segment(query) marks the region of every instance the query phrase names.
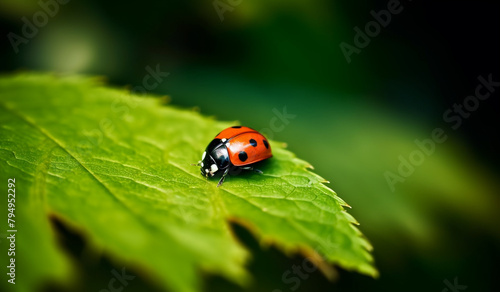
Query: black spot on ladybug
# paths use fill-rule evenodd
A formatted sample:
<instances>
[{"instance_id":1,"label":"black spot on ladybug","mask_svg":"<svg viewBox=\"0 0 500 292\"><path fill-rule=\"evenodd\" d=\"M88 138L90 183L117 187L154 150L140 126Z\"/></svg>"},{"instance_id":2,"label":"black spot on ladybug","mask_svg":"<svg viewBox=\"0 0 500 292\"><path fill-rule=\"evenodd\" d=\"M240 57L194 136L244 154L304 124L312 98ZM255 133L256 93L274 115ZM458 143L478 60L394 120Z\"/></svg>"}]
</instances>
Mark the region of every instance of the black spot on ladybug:
<instances>
[{"instance_id":1,"label":"black spot on ladybug","mask_svg":"<svg viewBox=\"0 0 500 292\"><path fill-rule=\"evenodd\" d=\"M251 145L251 146L256 147L257 145L257 141L253 139L250 139L249 142Z\"/></svg>"},{"instance_id":2,"label":"black spot on ladybug","mask_svg":"<svg viewBox=\"0 0 500 292\"><path fill-rule=\"evenodd\" d=\"M247 160L248 156L246 152L244 151L240 151L238 155L239 159L243 162Z\"/></svg>"},{"instance_id":3,"label":"black spot on ladybug","mask_svg":"<svg viewBox=\"0 0 500 292\"><path fill-rule=\"evenodd\" d=\"M267 140L264 139L263 142L267 150L268 148L269 150L269 145Z\"/></svg>"},{"instance_id":4,"label":"black spot on ladybug","mask_svg":"<svg viewBox=\"0 0 500 292\"><path fill-rule=\"evenodd\" d=\"M240 126L234 126L231 128L236 128L237 129L242 127Z\"/></svg>"}]
</instances>

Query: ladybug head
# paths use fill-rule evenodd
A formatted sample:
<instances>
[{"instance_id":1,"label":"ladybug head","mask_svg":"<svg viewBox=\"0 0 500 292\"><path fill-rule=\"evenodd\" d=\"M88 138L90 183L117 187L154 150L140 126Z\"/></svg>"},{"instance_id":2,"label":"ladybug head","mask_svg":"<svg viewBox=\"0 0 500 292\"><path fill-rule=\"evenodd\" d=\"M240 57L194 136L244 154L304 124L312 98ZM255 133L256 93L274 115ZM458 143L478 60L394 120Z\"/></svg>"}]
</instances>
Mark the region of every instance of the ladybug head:
<instances>
[{"instance_id":1,"label":"ladybug head","mask_svg":"<svg viewBox=\"0 0 500 292\"><path fill-rule=\"evenodd\" d=\"M203 155L200 164L201 175L208 177L212 177L220 173L223 173L229 166L229 155L226 146L222 143L220 139L214 139L207 147Z\"/></svg>"}]
</instances>

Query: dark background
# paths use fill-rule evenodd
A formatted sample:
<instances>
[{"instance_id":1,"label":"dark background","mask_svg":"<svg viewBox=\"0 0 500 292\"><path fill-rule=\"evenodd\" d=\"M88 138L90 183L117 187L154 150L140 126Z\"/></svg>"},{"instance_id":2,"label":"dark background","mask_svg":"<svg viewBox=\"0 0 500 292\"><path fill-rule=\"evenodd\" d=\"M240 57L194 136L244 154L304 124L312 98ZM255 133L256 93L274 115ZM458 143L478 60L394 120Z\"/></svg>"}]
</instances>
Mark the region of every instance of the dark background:
<instances>
[{"instance_id":1,"label":"dark background","mask_svg":"<svg viewBox=\"0 0 500 292\"><path fill-rule=\"evenodd\" d=\"M275 131L273 139L287 142L289 149L315 166L315 171L331 182L330 186L354 208L348 211L361 223L360 228L373 244L375 260L382 276L377 280L340 269L336 282L328 282L318 271L301 281L297 291L444 291L446 279L452 283L454 278L473 291L495 291L499 272L498 183L499 147L499 93L495 92L455 131L443 119L443 112L473 93L479 76L493 75L493 80L499 80L499 7L496 1L400 1L404 8L360 53L351 55L352 63L347 63L339 47L341 41L353 45L354 26L362 27L373 19L369 11L386 9L388 1L243 1L220 20L211 1L73 1L60 6L60 11L26 44L21 44L16 55L7 37L9 31L21 35L23 15L29 18L40 8L35 1L0 1L2 73L29 70L106 76L110 84L117 87L141 85L148 65L171 74L150 93L170 96L172 105L198 108L203 113L224 120L235 120L257 129L269 128L274 109L281 111L285 105L288 112L297 115L282 131ZM273 248L263 249L243 228L235 227L242 240L256 255L248 267L256 278L250 291L292 291L293 285L281 282L282 273L303 262L300 257L290 259ZM408 156L416 147L413 140L428 138L435 127L442 127L449 137L405 182L397 185L392 193L383 176L384 171L397 172L399 155ZM63 237L62 246L70 250L85 271L81 277L88 289L99 289L109 278L110 262L105 257L97 267L81 261L84 240L59 225ZM238 291L242 289L217 277L207 275L206 291ZM142 279L128 286L126 291L155 289L154 285Z\"/></svg>"}]
</instances>

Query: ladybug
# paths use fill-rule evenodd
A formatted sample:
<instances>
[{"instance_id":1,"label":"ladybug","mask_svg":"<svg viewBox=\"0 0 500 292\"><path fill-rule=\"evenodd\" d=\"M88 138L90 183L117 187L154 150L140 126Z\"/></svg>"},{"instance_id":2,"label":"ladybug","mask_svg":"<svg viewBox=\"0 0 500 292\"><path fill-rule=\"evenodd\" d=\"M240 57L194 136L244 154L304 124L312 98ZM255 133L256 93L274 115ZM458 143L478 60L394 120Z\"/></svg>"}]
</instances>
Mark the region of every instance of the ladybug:
<instances>
[{"instance_id":1,"label":"ladybug","mask_svg":"<svg viewBox=\"0 0 500 292\"><path fill-rule=\"evenodd\" d=\"M267 139L257 131L248 127L238 126L233 126L222 131L210 142L203 154L201 161L196 165L200 166L202 176L208 177L212 177L216 175L222 174L217 186L218 187L223 183L226 176L230 170L238 169L251 170L261 173L263 172L250 166L255 163L272 157L272 153L270 145Z\"/></svg>"}]
</instances>

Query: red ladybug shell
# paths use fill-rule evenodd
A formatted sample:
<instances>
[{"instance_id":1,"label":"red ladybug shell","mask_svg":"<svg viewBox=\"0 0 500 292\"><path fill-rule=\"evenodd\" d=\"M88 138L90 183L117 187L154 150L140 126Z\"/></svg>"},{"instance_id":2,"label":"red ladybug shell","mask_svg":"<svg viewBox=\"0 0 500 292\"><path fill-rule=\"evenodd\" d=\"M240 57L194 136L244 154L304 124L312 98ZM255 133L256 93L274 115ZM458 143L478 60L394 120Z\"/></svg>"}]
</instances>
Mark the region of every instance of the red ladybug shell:
<instances>
[{"instance_id":1,"label":"red ladybug shell","mask_svg":"<svg viewBox=\"0 0 500 292\"><path fill-rule=\"evenodd\" d=\"M219 133L214 139L221 139L225 144L228 150L229 158L231 162L234 166L242 166L252 164L266 159L272 157L272 153L270 145L266 138L257 131L247 127L239 126L235 126L226 129Z\"/></svg>"}]
</instances>

